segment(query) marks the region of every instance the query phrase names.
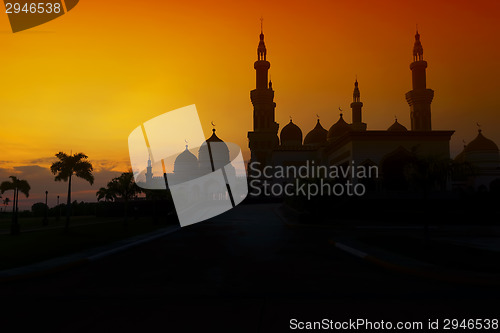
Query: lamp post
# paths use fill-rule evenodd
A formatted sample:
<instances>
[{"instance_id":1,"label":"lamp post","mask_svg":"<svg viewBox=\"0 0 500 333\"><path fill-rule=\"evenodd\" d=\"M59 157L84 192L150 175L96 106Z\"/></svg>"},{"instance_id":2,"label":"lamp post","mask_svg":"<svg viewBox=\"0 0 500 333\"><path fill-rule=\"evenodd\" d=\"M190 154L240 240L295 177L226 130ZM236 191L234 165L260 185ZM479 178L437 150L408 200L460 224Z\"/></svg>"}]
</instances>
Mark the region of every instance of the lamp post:
<instances>
[{"instance_id":1,"label":"lamp post","mask_svg":"<svg viewBox=\"0 0 500 333\"><path fill-rule=\"evenodd\" d=\"M45 201L45 212L42 225L44 226L48 225L48 207L47 202L48 204L48 191L45 191L46 196Z\"/></svg>"},{"instance_id":2,"label":"lamp post","mask_svg":"<svg viewBox=\"0 0 500 333\"><path fill-rule=\"evenodd\" d=\"M61 207L59 205L59 198L60 198L58 194L57 199L58 213L56 217L57 222L59 222L61 213Z\"/></svg>"}]
</instances>

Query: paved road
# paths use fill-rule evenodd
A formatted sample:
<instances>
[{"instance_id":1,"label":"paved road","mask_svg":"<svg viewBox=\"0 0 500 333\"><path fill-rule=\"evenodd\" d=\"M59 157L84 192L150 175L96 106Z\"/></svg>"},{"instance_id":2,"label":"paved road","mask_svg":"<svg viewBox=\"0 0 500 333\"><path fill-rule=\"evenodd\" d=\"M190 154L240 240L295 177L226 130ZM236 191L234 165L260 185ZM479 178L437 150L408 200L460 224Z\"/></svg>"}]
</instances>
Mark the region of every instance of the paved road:
<instances>
[{"instance_id":1,"label":"paved road","mask_svg":"<svg viewBox=\"0 0 500 333\"><path fill-rule=\"evenodd\" d=\"M447 316L468 318L488 315L499 298L500 292L491 288L444 284L404 275L375 266L337 250L326 241L335 234L334 229L288 228L275 213L277 205L243 205L210 221L184 228L176 233L76 269L35 280L14 282L0 286L1 303L4 308L0 313L0 326L11 325L15 328L34 323L39 327L55 332L279 332L286 332L291 318L305 320L370 318L380 320L419 320Z\"/></svg>"}]
</instances>

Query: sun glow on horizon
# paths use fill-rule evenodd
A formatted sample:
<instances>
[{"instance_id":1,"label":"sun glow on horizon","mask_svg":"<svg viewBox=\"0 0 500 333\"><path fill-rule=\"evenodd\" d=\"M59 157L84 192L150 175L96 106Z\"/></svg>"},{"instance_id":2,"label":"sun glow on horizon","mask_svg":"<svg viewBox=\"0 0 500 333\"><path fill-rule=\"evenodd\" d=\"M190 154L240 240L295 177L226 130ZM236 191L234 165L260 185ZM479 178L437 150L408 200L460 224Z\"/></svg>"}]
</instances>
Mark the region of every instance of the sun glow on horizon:
<instances>
[{"instance_id":1,"label":"sun glow on horizon","mask_svg":"<svg viewBox=\"0 0 500 333\"><path fill-rule=\"evenodd\" d=\"M425 58L428 62L427 77L428 87L436 91L432 105L433 129L456 130L451 142L452 157L459 153L465 141L471 141L476 135L476 122L483 124L483 134L500 145L498 86L500 46L490 41L500 33L496 14L500 9L499 1L476 1L473 5L463 0L445 3L423 0L417 6L399 1L373 2L365 1L338 3L323 1L311 3L292 1L264 2L198 1L197 5L182 3L165 3L151 0L136 2L85 0L65 16L28 31L11 34L6 14L0 16L0 29L4 52L0 53L1 106L3 119L0 168L7 174L18 172L14 167L35 165L47 168L56 151L83 151L101 172L121 172L129 169L127 135L141 123L165 112L196 103L206 138L211 134L211 122L215 121L219 138L239 145L248 160L247 132L252 129L252 107L248 93L255 87L254 63L260 30L260 16L264 17L264 31L276 104L276 119L282 129L291 115L305 136L316 124L316 114L320 115L322 125L328 129L338 118L338 106L342 107L349 122L354 79L357 74L363 104L363 118L369 129L387 129L396 115L402 124L409 127L409 110L404 94L411 89L410 61L416 22L421 35Z\"/></svg>"}]
</instances>

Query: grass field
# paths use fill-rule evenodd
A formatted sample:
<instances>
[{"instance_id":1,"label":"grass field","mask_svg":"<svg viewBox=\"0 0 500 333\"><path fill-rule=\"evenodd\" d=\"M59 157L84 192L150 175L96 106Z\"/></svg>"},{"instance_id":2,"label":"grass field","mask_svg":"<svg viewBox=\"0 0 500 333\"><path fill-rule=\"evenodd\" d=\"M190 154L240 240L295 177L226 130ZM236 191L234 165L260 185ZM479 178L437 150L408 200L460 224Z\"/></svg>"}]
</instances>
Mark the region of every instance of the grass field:
<instances>
[{"instance_id":1,"label":"grass field","mask_svg":"<svg viewBox=\"0 0 500 333\"><path fill-rule=\"evenodd\" d=\"M94 216L86 216L82 217L72 217L69 232L65 233L63 228L53 228L64 224L64 218L57 224L54 218L50 219L48 227L41 227L41 218L20 218L21 232L20 236L12 236L8 234L0 234L0 270L21 266L81 251L87 249L111 243L118 240L153 231L169 225L163 221L155 224L150 217L135 219L129 217L128 226L124 227L123 218L98 218ZM10 227L10 218L5 218L0 221L0 232L8 232ZM30 231L33 227L37 230Z\"/></svg>"}]
</instances>

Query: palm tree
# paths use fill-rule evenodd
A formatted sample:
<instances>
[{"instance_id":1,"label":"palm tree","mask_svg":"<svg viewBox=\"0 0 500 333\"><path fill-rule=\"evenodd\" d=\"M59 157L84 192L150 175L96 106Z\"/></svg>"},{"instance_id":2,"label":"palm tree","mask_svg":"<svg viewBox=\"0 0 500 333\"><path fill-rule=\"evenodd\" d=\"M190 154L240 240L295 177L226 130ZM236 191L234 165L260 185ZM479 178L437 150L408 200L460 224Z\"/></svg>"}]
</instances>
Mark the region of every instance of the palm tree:
<instances>
[{"instance_id":1,"label":"palm tree","mask_svg":"<svg viewBox=\"0 0 500 333\"><path fill-rule=\"evenodd\" d=\"M50 168L51 172L55 175L55 181L68 181L68 190L66 210L66 215L65 230L68 231L71 211L71 193L72 175L84 179L92 185L94 181L94 177L92 173L93 167L91 163L87 160L88 156L82 153L68 154L60 152L55 155L59 160L59 161L53 163Z\"/></svg>"},{"instance_id":2,"label":"palm tree","mask_svg":"<svg viewBox=\"0 0 500 333\"><path fill-rule=\"evenodd\" d=\"M118 177L114 178L107 184L106 193L111 196L115 199L120 199L124 201L124 225L127 225L128 209L128 202L142 192L141 188L135 184L133 173L130 171L123 173ZM100 190L97 195L99 196Z\"/></svg>"},{"instance_id":3,"label":"palm tree","mask_svg":"<svg viewBox=\"0 0 500 333\"><path fill-rule=\"evenodd\" d=\"M4 207L5 205L4 212L6 212L7 208L8 204L9 206L10 200L8 197L3 200Z\"/></svg>"},{"instance_id":4,"label":"palm tree","mask_svg":"<svg viewBox=\"0 0 500 333\"><path fill-rule=\"evenodd\" d=\"M114 192L109 188L102 187L96 192L97 200L99 201L102 199L106 200L105 201L105 202L112 201L116 200L116 196Z\"/></svg>"},{"instance_id":5,"label":"palm tree","mask_svg":"<svg viewBox=\"0 0 500 333\"><path fill-rule=\"evenodd\" d=\"M13 203L13 212L11 230L11 235L18 235L20 232L20 227L18 221L18 209L19 195L19 191L29 198L30 184L25 180L21 180L14 176L10 176L11 181L5 181L0 184L0 190L2 194L6 191L10 190L14 190Z\"/></svg>"}]
</instances>

